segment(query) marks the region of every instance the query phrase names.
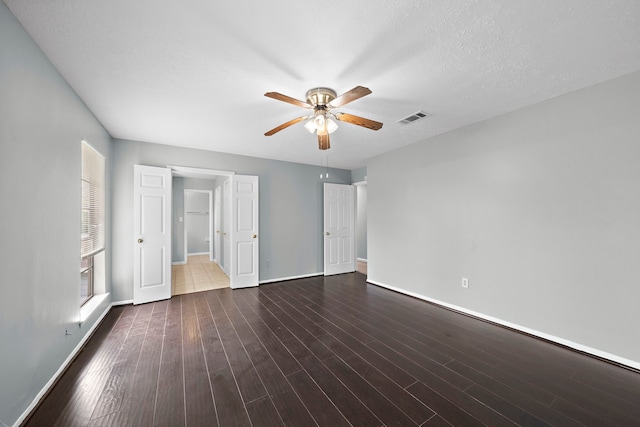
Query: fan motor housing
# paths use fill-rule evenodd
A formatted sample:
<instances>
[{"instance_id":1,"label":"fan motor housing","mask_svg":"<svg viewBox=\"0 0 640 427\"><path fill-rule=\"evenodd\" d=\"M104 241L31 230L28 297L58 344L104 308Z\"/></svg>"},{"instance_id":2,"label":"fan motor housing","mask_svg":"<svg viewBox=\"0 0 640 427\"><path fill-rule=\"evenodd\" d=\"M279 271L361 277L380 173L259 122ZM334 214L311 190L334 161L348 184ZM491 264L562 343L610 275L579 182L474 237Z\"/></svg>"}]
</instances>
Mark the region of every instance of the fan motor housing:
<instances>
[{"instance_id":1,"label":"fan motor housing","mask_svg":"<svg viewBox=\"0 0 640 427\"><path fill-rule=\"evenodd\" d=\"M314 106L325 106L329 104L333 100L338 96L335 91L329 88L322 87L318 87L307 91L306 95L306 99L308 103Z\"/></svg>"}]
</instances>

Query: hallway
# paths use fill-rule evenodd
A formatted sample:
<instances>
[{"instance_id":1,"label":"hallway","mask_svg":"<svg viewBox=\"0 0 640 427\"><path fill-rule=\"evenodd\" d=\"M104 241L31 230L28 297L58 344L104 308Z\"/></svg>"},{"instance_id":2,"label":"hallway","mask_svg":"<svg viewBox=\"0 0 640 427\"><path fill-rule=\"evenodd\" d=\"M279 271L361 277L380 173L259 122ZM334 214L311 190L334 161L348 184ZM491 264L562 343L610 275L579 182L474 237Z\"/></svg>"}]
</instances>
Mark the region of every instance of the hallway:
<instances>
[{"instance_id":1,"label":"hallway","mask_svg":"<svg viewBox=\"0 0 640 427\"><path fill-rule=\"evenodd\" d=\"M229 279L215 262L210 261L208 255L193 255L188 257L187 264L172 266L172 295L180 295L216 289L227 288L230 286Z\"/></svg>"}]
</instances>

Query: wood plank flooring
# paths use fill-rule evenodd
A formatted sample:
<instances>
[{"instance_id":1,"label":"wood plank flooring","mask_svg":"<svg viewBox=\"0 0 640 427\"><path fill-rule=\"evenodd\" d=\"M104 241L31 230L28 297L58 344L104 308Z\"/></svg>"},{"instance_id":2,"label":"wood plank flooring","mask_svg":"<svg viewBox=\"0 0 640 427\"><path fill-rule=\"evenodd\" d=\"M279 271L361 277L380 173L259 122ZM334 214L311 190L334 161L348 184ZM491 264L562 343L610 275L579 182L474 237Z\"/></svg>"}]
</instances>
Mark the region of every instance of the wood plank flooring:
<instances>
[{"instance_id":1,"label":"wood plank flooring","mask_svg":"<svg viewBox=\"0 0 640 427\"><path fill-rule=\"evenodd\" d=\"M25 425L29 426L493 426L640 426L640 374L572 351L366 283L362 273L335 276L302 279L239 290L222 289L177 296L168 301L113 308L65 374Z\"/></svg>"},{"instance_id":2,"label":"wood plank flooring","mask_svg":"<svg viewBox=\"0 0 640 427\"><path fill-rule=\"evenodd\" d=\"M230 283L229 279L222 270L216 263L209 260L209 255L192 255L187 258L187 264L172 265L172 295L181 295L185 294L229 287Z\"/></svg>"},{"instance_id":3,"label":"wood plank flooring","mask_svg":"<svg viewBox=\"0 0 640 427\"><path fill-rule=\"evenodd\" d=\"M368 265L366 261L362 261L358 260L356 263L356 271L363 274L363 275L367 276L367 267Z\"/></svg>"}]
</instances>

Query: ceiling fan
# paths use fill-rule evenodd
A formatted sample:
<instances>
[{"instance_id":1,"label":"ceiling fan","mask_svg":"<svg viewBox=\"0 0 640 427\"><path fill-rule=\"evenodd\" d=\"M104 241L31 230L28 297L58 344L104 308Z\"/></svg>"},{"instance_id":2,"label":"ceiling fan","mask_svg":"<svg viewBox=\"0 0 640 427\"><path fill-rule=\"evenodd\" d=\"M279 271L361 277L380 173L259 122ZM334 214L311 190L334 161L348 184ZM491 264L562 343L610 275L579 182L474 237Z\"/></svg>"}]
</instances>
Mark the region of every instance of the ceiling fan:
<instances>
[{"instance_id":1,"label":"ceiling fan","mask_svg":"<svg viewBox=\"0 0 640 427\"><path fill-rule=\"evenodd\" d=\"M382 128L383 124L372 120L349 114L330 111L372 93L370 89L361 86L357 86L338 97L333 89L320 87L309 90L306 94L306 102L275 92L267 92L264 96L289 103L306 109L313 110L310 114L293 119L265 133L265 136L270 136L288 127L305 120L309 119L304 126L311 133L317 132L319 150L325 150L330 148L329 134L337 129L337 124L331 118L377 131Z\"/></svg>"}]
</instances>

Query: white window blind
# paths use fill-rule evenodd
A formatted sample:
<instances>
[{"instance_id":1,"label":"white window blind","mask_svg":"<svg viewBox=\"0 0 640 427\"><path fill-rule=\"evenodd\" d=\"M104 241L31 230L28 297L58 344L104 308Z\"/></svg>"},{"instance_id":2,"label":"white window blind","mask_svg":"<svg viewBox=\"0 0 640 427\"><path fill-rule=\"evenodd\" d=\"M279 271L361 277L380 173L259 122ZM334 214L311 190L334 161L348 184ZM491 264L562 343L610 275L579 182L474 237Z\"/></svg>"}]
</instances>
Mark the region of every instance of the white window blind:
<instances>
[{"instance_id":1,"label":"white window blind","mask_svg":"<svg viewBox=\"0 0 640 427\"><path fill-rule=\"evenodd\" d=\"M81 236L81 258L97 254L105 248L105 158L84 141L82 141L82 213Z\"/></svg>"}]
</instances>

